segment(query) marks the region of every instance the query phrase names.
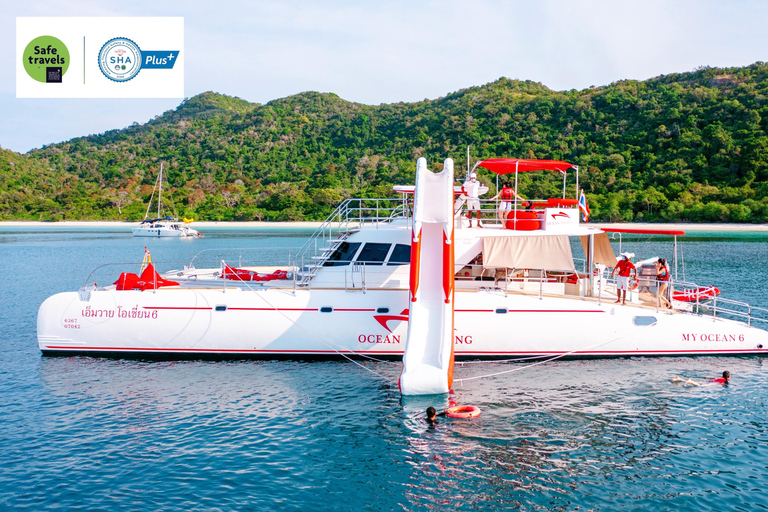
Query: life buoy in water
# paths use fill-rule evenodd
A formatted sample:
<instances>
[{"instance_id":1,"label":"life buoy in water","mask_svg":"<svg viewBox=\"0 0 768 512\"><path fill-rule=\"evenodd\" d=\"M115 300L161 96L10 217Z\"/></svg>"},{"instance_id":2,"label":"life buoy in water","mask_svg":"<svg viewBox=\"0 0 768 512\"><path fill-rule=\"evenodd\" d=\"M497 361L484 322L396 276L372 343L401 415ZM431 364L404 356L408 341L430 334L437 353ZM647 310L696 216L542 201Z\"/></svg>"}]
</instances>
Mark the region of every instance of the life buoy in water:
<instances>
[{"instance_id":1,"label":"life buoy in water","mask_svg":"<svg viewBox=\"0 0 768 512\"><path fill-rule=\"evenodd\" d=\"M477 406L465 405L463 406L456 406L448 408L445 412L446 417L455 418L470 419L476 417L480 415L480 410Z\"/></svg>"}]
</instances>

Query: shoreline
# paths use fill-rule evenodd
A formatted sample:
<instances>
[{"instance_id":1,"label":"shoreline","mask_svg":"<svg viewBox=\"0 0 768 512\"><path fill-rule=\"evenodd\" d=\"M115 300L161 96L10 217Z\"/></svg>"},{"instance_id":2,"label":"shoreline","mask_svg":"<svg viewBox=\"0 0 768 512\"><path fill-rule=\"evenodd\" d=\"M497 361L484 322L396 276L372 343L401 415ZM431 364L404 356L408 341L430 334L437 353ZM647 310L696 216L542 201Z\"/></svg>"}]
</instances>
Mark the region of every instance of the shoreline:
<instances>
[{"instance_id":1,"label":"shoreline","mask_svg":"<svg viewBox=\"0 0 768 512\"><path fill-rule=\"evenodd\" d=\"M239 227L252 228L318 228L323 222L314 221L280 222L250 221L195 221L189 225L194 228L213 228L220 227L235 228ZM103 228L110 227L118 228L123 227L127 229L138 226L140 221L59 221L55 222L35 221L0 221L0 228L5 227L95 227Z\"/></svg>"},{"instance_id":2,"label":"shoreline","mask_svg":"<svg viewBox=\"0 0 768 512\"><path fill-rule=\"evenodd\" d=\"M612 228L670 230L695 231L747 231L768 232L768 224L721 224L711 223L703 224L681 223L588 223L581 226L611 229ZM22 227L39 228L43 227L80 228L124 228L129 229L138 225L138 221L61 221L53 222L31 221L0 221L0 229L4 227ZM251 221L201 221L191 223L191 227L204 229L209 228L260 228L264 229L277 228L292 228L315 229L322 225L320 221L279 222Z\"/></svg>"},{"instance_id":3,"label":"shoreline","mask_svg":"<svg viewBox=\"0 0 768 512\"><path fill-rule=\"evenodd\" d=\"M763 231L768 232L768 224L729 224L707 223L702 224L692 223L593 223L588 223L581 226L594 227L605 229L617 228L636 229L665 230L700 231Z\"/></svg>"}]
</instances>

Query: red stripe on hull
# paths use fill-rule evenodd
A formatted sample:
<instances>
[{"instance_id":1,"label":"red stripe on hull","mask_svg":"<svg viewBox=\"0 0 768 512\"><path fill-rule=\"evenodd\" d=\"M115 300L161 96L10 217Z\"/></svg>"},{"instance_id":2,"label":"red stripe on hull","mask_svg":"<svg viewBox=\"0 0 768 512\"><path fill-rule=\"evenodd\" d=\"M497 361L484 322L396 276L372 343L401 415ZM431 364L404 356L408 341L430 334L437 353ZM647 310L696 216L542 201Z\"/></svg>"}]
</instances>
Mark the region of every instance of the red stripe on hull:
<instances>
[{"instance_id":1,"label":"red stripe on hull","mask_svg":"<svg viewBox=\"0 0 768 512\"><path fill-rule=\"evenodd\" d=\"M733 349L719 350L713 350L675 351L671 350L643 351L548 351L526 352L489 351L469 352L455 352L458 358L491 356L498 357L554 356L567 354L571 356L600 356L604 355L619 356L652 356L656 355L677 356L690 356L714 354L728 355L745 354L768 355L768 349ZM333 351L277 350L237 349L198 349L152 348L103 347L59 346L45 346L42 350L59 350L69 352L105 351L110 352L141 352L186 353L249 353L272 354L325 355L331 354L368 355L382 355L401 356L403 351L366 351L366 352L346 350Z\"/></svg>"},{"instance_id":2,"label":"red stripe on hull","mask_svg":"<svg viewBox=\"0 0 768 512\"><path fill-rule=\"evenodd\" d=\"M507 313L605 313L605 311L601 310L508 310ZM474 312L493 313L496 311L492 309L456 309L455 312Z\"/></svg>"},{"instance_id":3,"label":"red stripe on hull","mask_svg":"<svg viewBox=\"0 0 768 512\"><path fill-rule=\"evenodd\" d=\"M212 310L212 307L158 307L149 307L143 306L142 308L146 310Z\"/></svg>"},{"instance_id":4,"label":"red stripe on hull","mask_svg":"<svg viewBox=\"0 0 768 512\"><path fill-rule=\"evenodd\" d=\"M320 311L316 308L246 308L228 307L227 310L230 311Z\"/></svg>"}]
</instances>

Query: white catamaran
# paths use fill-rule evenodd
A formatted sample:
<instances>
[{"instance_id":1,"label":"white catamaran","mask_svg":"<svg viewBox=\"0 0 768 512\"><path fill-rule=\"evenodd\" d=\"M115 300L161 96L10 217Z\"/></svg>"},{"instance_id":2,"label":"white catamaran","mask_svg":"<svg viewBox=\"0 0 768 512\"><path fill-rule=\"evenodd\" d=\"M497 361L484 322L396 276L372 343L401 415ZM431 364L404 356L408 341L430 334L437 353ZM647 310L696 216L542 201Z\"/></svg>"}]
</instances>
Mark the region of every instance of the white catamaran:
<instances>
[{"instance_id":1,"label":"white catamaran","mask_svg":"<svg viewBox=\"0 0 768 512\"><path fill-rule=\"evenodd\" d=\"M415 340L431 329L448 330L456 358L504 358L559 356L577 358L641 356L768 355L767 310L716 296L695 295L694 301L671 298L674 309L662 309L653 293L630 291L626 305L616 304L615 286L605 267L615 267L616 258L606 232L579 222L578 169L567 162L505 159L479 161L477 166L501 174L526 172L551 170L575 176L575 195L567 199L565 174L562 197L530 200L526 208L518 198L501 222L493 205L485 203L483 227L470 227L462 211L455 212L452 226L443 224L418 240L416 224L431 222L429 211L413 217L411 188L398 199L351 199L343 202L296 255L282 265L244 266L224 261L215 269L190 266L158 275L151 265L140 275L124 272L115 284L102 288L88 283L82 290L55 294L40 306L37 323L39 348L44 354L133 355L163 357L254 357L271 358L363 356L402 358L408 331ZM579 264L574 260L570 240L579 237L587 259ZM442 365L444 353L423 350L414 365L430 360ZM679 293L697 285L672 281L671 286ZM451 231L452 261L441 244ZM446 293L419 290L427 282ZM430 193L427 181L419 193Z\"/></svg>"},{"instance_id":2,"label":"white catamaran","mask_svg":"<svg viewBox=\"0 0 768 512\"><path fill-rule=\"evenodd\" d=\"M162 215L162 185L163 165L161 162L161 168L146 211L144 219L139 226L132 228L133 236L138 237L195 237L200 236L199 232L189 227L186 222L181 222L175 217ZM157 217L153 219L149 219L149 214L154 196L156 190L158 194Z\"/></svg>"}]
</instances>

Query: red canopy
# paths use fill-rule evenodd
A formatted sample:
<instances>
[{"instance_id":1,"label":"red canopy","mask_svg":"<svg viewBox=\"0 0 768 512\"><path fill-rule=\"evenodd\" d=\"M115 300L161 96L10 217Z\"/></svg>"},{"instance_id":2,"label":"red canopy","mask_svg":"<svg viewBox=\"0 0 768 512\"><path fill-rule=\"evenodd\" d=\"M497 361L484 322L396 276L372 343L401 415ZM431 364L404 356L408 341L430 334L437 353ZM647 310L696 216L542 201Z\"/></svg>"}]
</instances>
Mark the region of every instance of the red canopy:
<instances>
[{"instance_id":1,"label":"red canopy","mask_svg":"<svg viewBox=\"0 0 768 512\"><path fill-rule=\"evenodd\" d=\"M514 173L516 170L520 172L525 172L541 170L552 170L565 172L568 169L576 166L567 162L554 160L509 159L487 159L478 163L478 165L498 174L503 174Z\"/></svg>"}]
</instances>

